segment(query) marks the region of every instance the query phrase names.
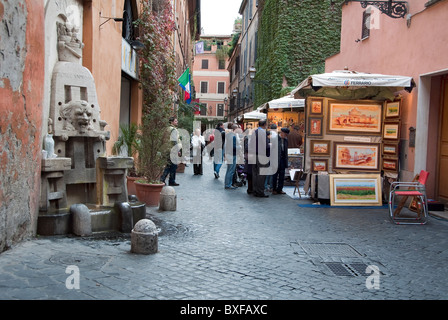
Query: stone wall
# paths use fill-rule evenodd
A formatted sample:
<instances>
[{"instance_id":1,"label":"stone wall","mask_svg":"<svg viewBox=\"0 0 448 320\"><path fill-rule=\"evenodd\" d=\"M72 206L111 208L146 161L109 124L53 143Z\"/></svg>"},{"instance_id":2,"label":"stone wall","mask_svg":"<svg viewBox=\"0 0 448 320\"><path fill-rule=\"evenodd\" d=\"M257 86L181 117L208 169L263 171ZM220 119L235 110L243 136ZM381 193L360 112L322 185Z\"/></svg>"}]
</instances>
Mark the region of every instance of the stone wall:
<instances>
[{"instance_id":1,"label":"stone wall","mask_svg":"<svg viewBox=\"0 0 448 320\"><path fill-rule=\"evenodd\" d=\"M28 0L0 1L0 152L0 253L16 243L34 235L36 231L40 189L40 168L42 144L41 130L42 126L43 93L44 79L44 6L43 1Z\"/></svg>"}]
</instances>

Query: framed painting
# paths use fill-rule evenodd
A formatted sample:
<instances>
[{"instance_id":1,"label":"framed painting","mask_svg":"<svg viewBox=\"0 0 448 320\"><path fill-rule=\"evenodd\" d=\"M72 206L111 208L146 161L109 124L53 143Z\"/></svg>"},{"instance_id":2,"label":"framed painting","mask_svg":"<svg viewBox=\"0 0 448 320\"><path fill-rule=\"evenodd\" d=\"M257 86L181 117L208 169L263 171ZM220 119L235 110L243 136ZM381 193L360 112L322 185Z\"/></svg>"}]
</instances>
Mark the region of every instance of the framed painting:
<instances>
[{"instance_id":1,"label":"framed painting","mask_svg":"<svg viewBox=\"0 0 448 320\"><path fill-rule=\"evenodd\" d=\"M324 171L328 171L328 159L311 159L311 171L313 172Z\"/></svg>"},{"instance_id":2,"label":"framed painting","mask_svg":"<svg viewBox=\"0 0 448 320\"><path fill-rule=\"evenodd\" d=\"M383 139L388 140L398 140L400 136L400 123L394 122L385 122L384 124L383 135Z\"/></svg>"},{"instance_id":3,"label":"framed painting","mask_svg":"<svg viewBox=\"0 0 448 320\"><path fill-rule=\"evenodd\" d=\"M381 174L329 174L330 184L330 202L332 206L382 206Z\"/></svg>"},{"instance_id":4,"label":"framed painting","mask_svg":"<svg viewBox=\"0 0 448 320\"><path fill-rule=\"evenodd\" d=\"M323 99L321 98L310 98L309 109L309 115L323 115L323 107L324 109L323 103Z\"/></svg>"},{"instance_id":5,"label":"framed painting","mask_svg":"<svg viewBox=\"0 0 448 320\"><path fill-rule=\"evenodd\" d=\"M398 171L398 159L390 158L383 158L382 167L383 171L399 172Z\"/></svg>"},{"instance_id":6,"label":"framed painting","mask_svg":"<svg viewBox=\"0 0 448 320\"><path fill-rule=\"evenodd\" d=\"M380 171L380 143L361 143L339 142L334 142L333 161L333 169L368 171Z\"/></svg>"},{"instance_id":7,"label":"framed painting","mask_svg":"<svg viewBox=\"0 0 448 320\"><path fill-rule=\"evenodd\" d=\"M313 137L321 137L323 134L323 117L311 117L311 115L308 119L308 136Z\"/></svg>"},{"instance_id":8,"label":"framed painting","mask_svg":"<svg viewBox=\"0 0 448 320\"><path fill-rule=\"evenodd\" d=\"M398 143L383 143L383 149L382 151L383 155L398 156Z\"/></svg>"},{"instance_id":9,"label":"framed painting","mask_svg":"<svg viewBox=\"0 0 448 320\"><path fill-rule=\"evenodd\" d=\"M386 120L393 119L399 119L400 115L400 101L393 101L395 102L390 102L386 103L385 112L385 118Z\"/></svg>"},{"instance_id":10,"label":"framed painting","mask_svg":"<svg viewBox=\"0 0 448 320\"><path fill-rule=\"evenodd\" d=\"M313 156L329 156L331 151L331 141L329 140L310 140L310 155Z\"/></svg>"},{"instance_id":11,"label":"framed painting","mask_svg":"<svg viewBox=\"0 0 448 320\"><path fill-rule=\"evenodd\" d=\"M358 134L381 135L382 121L382 103L364 101L358 102L354 102L350 101L346 102L340 101L330 101L328 109L328 123L327 132L335 134Z\"/></svg>"},{"instance_id":12,"label":"framed painting","mask_svg":"<svg viewBox=\"0 0 448 320\"><path fill-rule=\"evenodd\" d=\"M302 154L298 155L288 155L288 168L286 169L302 169L303 171L303 159L304 159Z\"/></svg>"}]
</instances>

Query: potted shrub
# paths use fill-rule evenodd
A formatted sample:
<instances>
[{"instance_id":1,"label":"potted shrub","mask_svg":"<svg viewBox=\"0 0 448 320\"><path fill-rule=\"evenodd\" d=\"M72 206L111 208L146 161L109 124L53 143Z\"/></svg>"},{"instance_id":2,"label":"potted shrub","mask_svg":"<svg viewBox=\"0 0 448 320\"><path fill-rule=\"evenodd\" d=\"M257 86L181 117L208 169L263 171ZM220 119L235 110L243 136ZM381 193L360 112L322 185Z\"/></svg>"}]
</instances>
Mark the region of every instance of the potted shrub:
<instances>
[{"instance_id":1,"label":"potted shrub","mask_svg":"<svg viewBox=\"0 0 448 320\"><path fill-rule=\"evenodd\" d=\"M168 126L173 107L174 95L177 84L175 74L175 60L172 48L171 37L175 29L171 5L169 0L160 0L156 2L141 0L142 12L140 18L136 22L140 36L139 40L143 43L144 47L139 53L140 63L140 83L143 95L142 119L138 137L138 160L137 169L142 178L135 181L138 199L150 206L158 206L160 193L165 184L159 181L166 165L171 147Z\"/></svg>"},{"instance_id":2,"label":"potted shrub","mask_svg":"<svg viewBox=\"0 0 448 320\"><path fill-rule=\"evenodd\" d=\"M129 157L134 158L134 166L128 170L127 175L127 184L128 194L136 195L136 191L134 181L139 178L136 168L136 156L139 142L138 137L138 126L132 122L130 125L124 124L120 124L120 128L121 134L118 139L113 146L112 150L113 154L117 155L125 153Z\"/></svg>"}]
</instances>

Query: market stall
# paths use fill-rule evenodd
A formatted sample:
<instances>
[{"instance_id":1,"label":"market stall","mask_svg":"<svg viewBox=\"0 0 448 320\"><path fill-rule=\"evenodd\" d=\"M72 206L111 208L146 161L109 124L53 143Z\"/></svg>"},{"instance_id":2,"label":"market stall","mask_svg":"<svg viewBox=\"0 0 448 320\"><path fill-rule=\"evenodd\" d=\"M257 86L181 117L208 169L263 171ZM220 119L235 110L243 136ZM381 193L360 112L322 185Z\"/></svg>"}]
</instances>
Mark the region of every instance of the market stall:
<instances>
[{"instance_id":1,"label":"market stall","mask_svg":"<svg viewBox=\"0 0 448 320\"><path fill-rule=\"evenodd\" d=\"M254 129L258 127L258 121L262 119L266 119L266 114L261 112L258 109L253 111L245 113L237 118L237 122L240 123L242 122L244 125L244 130L249 129Z\"/></svg>"},{"instance_id":2,"label":"market stall","mask_svg":"<svg viewBox=\"0 0 448 320\"><path fill-rule=\"evenodd\" d=\"M305 99L301 98L297 99L291 94L290 94L281 98L272 100L262 105L258 108L259 112L266 113L269 127L272 124L276 124L279 131L283 127L287 127L292 131L295 126L297 126L299 134L303 137L305 132ZM290 170L303 170L303 145L299 148L288 149L288 168L286 169L285 176L288 180L294 177L290 174Z\"/></svg>"},{"instance_id":3,"label":"market stall","mask_svg":"<svg viewBox=\"0 0 448 320\"><path fill-rule=\"evenodd\" d=\"M306 186L313 198L329 200L332 205L382 205L383 189L383 177L394 179L398 178L400 154L399 150L402 101L399 92L403 90L411 91L415 84L411 77L361 73L347 70L309 76L292 93L295 98L306 98L305 122L306 120L304 172L307 176Z\"/></svg>"}]
</instances>

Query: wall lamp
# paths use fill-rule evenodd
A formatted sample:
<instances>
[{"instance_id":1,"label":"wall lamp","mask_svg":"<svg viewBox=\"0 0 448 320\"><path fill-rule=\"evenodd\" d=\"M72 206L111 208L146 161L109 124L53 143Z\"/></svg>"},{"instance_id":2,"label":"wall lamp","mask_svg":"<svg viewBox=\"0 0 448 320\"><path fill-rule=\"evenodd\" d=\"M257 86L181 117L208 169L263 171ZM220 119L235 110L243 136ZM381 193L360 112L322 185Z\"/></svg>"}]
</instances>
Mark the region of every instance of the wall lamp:
<instances>
[{"instance_id":1,"label":"wall lamp","mask_svg":"<svg viewBox=\"0 0 448 320\"><path fill-rule=\"evenodd\" d=\"M132 40L130 44L132 48L136 51L139 51L144 48L144 44L138 40Z\"/></svg>"},{"instance_id":2,"label":"wall lamp","mask_svg":"<svg viewBox=\"0 0 448 320\"><path fill-rule=\"evenodd\" d=\"M100 27L104 24L108 22L110 20L114 20L116 22L123 22L124 20L123 18L113 17L105 17L101 16L101 11L100 13L100 18L107 19L107 20L102 23L101 23L99 27Z\"/></svg>"},{"instance_id":3,"label":"wall lamp","mask_svg":"<svg viewBox=\"0 0 448 320\"><path fill-rule=\"evenodd\" d=\"M265 80L255 80L256 68L254 67L250 67L249 70L249 76L252 81L252 82L257 83L261 83L269 87L270 85L269 81Z\"/></svg>"}]
</instances>

